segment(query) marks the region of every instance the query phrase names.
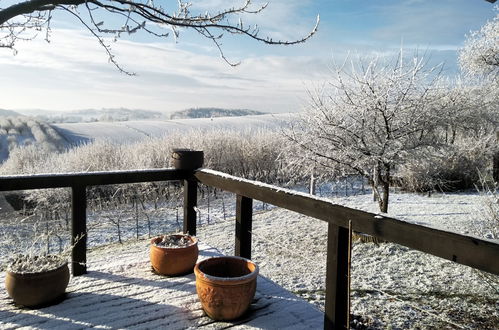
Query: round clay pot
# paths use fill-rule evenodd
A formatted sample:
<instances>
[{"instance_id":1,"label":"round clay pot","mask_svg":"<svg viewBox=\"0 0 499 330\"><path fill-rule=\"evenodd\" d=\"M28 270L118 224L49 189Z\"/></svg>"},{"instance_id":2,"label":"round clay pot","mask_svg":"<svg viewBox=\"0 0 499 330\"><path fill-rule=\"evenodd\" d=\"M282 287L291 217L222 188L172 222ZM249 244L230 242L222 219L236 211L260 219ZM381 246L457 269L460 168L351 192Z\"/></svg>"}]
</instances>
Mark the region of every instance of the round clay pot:
<instances>
[{"instance_id":1,"label":"round clay pot","mask_svg":"<svg viewBox=\"0 0 499 330\"><path fill-rule=\"evenodd\" d=\"M16 304L23 305L29 307L44 306L53 303L60 302L64 297L67 286L69 282L70 275L67 263L57 268L46 272L28 273L17 273L6 270L5 284L8 294L12 298Z\"/></svg>"},{"instance_id":2,"label":"round clay pot","mask_svg":"<svg viewBox=\"0 0 499 330\"><path fill-rule=\"evenodd\" d=\"M237 318L244 314L250 306L255 294L258 274L259 270L257 265L250 260L241 257L226 256L222 257L215 257L204 260L195 265L194 271L196 278L196 289L203 308L207 315L214 320L232 320Z\"/></svg>"},{"instance_id":3,"label":"round clay pot","mask_svg":"<svg viewBox=\"0 0 499 330\"><path fill-rule=\"evenodd\" d=\"M191 273L197 261L199 251L198 248L198 242L197 238L187 235L170 235L177 238L186 237L193 243L184 247L168 247L156 246L157 243L161 242L162 238L161 236L152 239L150 249L150 258L151 264L155 272L162 275L173 276L181 275Z\"/></svg>"}]
</instances>

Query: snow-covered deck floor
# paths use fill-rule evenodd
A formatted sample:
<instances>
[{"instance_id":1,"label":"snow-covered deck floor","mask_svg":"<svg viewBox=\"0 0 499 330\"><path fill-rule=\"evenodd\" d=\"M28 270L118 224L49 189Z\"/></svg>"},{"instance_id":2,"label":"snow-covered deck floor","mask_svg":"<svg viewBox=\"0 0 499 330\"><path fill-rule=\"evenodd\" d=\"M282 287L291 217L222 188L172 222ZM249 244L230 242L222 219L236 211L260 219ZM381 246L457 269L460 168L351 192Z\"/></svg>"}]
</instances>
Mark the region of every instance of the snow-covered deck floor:
<instances>
[{"instance_id":1,"label":"snow-covered deck floor","mask_svg":"<svg viewBox=\"0 0 499 330\"><path fill-rule=\"evenodd\" d=\"M252 328L267 329L317 329L323 326L323 314L309 303L298 298L266 278L259 276L255 298L248 313L234 322L214 322L204 314L196 294L194 274L178 277L163 277L152 273L149 261L147 240L121 245L115 245L97 249L88 253L88 274L71 278L67 291L67 298L59 304L39 309L22 309L13 305L5 290L0 291L0 329L24 328L51 329L117 328L154 329L186 329L190 328L223 329L227 328L246 329ZM200 243L200 259L219 254L216 250ZM4 273L0 278L4 283Z\"/></svg>"}]
</instances>

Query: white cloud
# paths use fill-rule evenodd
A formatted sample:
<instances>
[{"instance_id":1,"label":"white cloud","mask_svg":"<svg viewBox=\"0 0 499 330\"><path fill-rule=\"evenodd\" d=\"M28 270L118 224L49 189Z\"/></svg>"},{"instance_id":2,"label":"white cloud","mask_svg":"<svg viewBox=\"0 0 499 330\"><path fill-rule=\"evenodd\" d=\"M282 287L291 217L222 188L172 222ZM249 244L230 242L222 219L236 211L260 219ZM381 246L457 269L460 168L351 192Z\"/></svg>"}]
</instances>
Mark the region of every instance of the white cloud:
<instances>
[{"instance_id":1,"label":"white cloud","mask_svg":"<svg viewBox=\"0 0 499 330\"><path fill-rule=\"evenodd\" d=\"M264 56L244 59L241 65L233 69L217 57L194 53L179 48L174 43L141 43L122 41L113 45L118 62L127 69L138 73L137 77L128 77L118 72L107 60L105 53L94 39L81 32L72 30L54 30L50 45L41 39L19 45L17 57L8 51L0 51L0 94L0 108L14 109L29 108L45 108L55 110L110 107L123 107L170 111L195 106L241 107L272 111L282 111L297 110L301 108L305 94L304 84L319 77L321 72L313 58L301 58Z\"/></svg>"}]
</instances>

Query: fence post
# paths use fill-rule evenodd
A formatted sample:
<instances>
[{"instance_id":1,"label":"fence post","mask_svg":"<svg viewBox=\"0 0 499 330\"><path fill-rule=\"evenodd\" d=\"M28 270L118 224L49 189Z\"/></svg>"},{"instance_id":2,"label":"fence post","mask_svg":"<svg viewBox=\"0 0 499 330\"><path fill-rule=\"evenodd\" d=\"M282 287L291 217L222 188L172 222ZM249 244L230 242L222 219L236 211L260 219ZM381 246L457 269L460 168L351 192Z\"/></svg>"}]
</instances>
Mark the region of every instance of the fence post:
<instances>
[{"instance_id":1,"label":"fence post","mask_svg":"<svg viewBox=\"0 0 499 330\"><path fill-rule=\"evenodd\" d=\"M324 329L349 329L348 320L348 268L349 230L331 223L328 223L328 230L327 257L326 282L326 294L324 324Z\"/></svg>"},{"instance_id":2,"label":"fence post","mask_svg":"<svg viewBox=\"0 0 499 330\"><path fill-rule=\"evenodd\" d=\"M73 245L72 254L72 268L73 276L79 276L87 273L86 260L86 246L87 240L86 217L87 198L86 193L86 186L82 185L72 185L72 247Z\"/></svg>"},{"instance_id":3,"label":"fence post","mask_svg":"<svg viewBox=\"0 0 499 330\"><path fill-rule=\"evenodd\" d=\"M236 219L235 242L235 255L249 259L251 259L252 218L253 204L253 199L239 195L237 195L236 204Z\"/></svg>"},{"instance_id":4,"label":"fence post","mask_svg":"<svg viewBox=\"0 0 499 330\"><path fill-rule=\"evenodd\" d=\"M183 232L193 236L197 235L196 234L196 221L197 193L198 185L196 180L190 179L186 179L184 182L183 199L184 197L184 211L183 228Z\"/></svg>"},{"instance_id":5,"label":"fence post","mask_svg":"<svg viewBox=\"0 0 499 330\"><path fill-rule=\"evenodd\" d=\"M183 228L183 232L195 236L196 234L196 218L197 194L198 182L191 176L184 180L184 184L183 195L184 199L183 204L184 211ZM172 153L172 161L175 169L186 170L192 172L203 165L204 157L203 151L197 151L189 149L174 149Z\"/></svg>"}]
</instances>

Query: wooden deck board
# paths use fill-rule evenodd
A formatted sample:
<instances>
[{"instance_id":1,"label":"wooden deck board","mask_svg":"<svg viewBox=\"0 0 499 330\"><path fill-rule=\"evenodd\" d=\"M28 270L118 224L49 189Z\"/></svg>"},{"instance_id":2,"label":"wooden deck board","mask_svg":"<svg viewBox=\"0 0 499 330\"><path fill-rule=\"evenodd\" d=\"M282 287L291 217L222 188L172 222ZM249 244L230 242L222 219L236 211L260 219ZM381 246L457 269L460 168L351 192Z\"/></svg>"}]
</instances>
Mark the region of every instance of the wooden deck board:
<instances>
[{"instance_id":1,"label":"wooden deck board","mask_svg":"<svg viewBox=\"0 0 499 330\"><path fill-rule=\"evenodd\" d=\"M134 329L192 329L196 328L207 329L317 329L322 328L324 314L308 303L298 298L266 278L259 276L257 284L257 293L248 313L239 319L232 322L216 322L205 316L197 297L194 274L178 277L165 277L154 274L151 270L148 254L148 242L141 241L117 246L104 247L88 253L89 273L78 277L72 277L68 287L66 299L59 304L39 309L26 309L15 306L4 289L0 293L0 329L85 329L92 328L115 329L119 328ZM219 254L215 249L200 244L200 259ZM4 282L4 274L1 274L0 281Z\"/></svg>"}]
</instances>

